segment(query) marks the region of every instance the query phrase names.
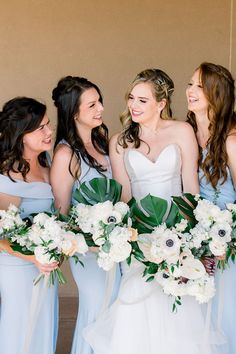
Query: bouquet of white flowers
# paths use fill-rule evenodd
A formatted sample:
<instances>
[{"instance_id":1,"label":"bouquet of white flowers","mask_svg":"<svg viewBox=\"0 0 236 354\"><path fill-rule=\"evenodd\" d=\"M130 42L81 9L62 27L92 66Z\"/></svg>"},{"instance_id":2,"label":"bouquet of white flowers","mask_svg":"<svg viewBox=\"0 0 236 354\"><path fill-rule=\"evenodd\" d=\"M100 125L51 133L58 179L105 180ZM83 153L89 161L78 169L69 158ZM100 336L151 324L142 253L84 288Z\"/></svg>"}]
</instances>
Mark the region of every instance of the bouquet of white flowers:
<instances>
[{"instance_id":1,"label":"bouquet of white flowers","mask_svg":"<svg viewBox=\"0 0 236 354\"><path fill-rule=\"evenodd\" d=\"M115 263L123 261L129 257L132 250L130 242L133 238L133 233L130 226L129 215L129 208L127 204L119 201L121 193L121 186L114 180L103 178L95 178L87 183L83 183L78 191L75 192L74 197L79 203L71 209L70 213L71 219L70 223L75 225L79 228L79 232L84 233L88 246L94 246L98 248L98 266L107 271L111 269Z\"/></svg>"},{"instance_id":2,"label":"bouquet of white flowers","mask_svg":"<svg viewBox=\"0 0 236 354\"><path fill-rule=\"evenodd\" d=\"M166 200L148 195L138 203L134 200L131 206L131 211L133 223L140 233L138 239L138 245L144 256L143 262L145 266L144 275L148 281L156 280L158 284L162 286L164 293L174 296L175 300L173 306L173 311L177 311L177 305L181 305L181 296L188 295L193 296L201 303L209 301L215 294L214 278L208 275L203 264L195 255L192 251L192 246L189 234L192 225L179 213L177 206L173 203L169 206Z\"/></svg>"},{"instance_id":3,"label":"bouquet of white flowers","mask_svg":"<svg viewBox=\"0 0 236 354\"><path fill-rule=\"evenodd\" d=\"M13 235L16 231L23 234L27 230L27 226L26 222L24 222L20 216L20 213L18 208L12 204L11 203L7 210L0 210L0 239L2 239L6 237L7 236Z\"/></svg>"},{"instance_id":4,"label":"bouquet of white flowers","mask_svg":"<svg viewBox=\"0 0 236 354\"><path fill-rule=\"evenodd\" d=\"M0 221L0 232L1 236L9 240L11 244L12 249L17 252L28 255L35 255L37 261L41 263L49 263L56 262L60 263L62 259L72 255L79 261L78 257L74 254L77 252L83 254L87 252L88 248L83 235L76 234L70 231L67 231L67 224L58 220L55 215L49 215L45 213L40 213L33 217L32 224L21 219L20 214L20 210L11 205L7 211L0 211L1 220ZM65 283L65 278L60 268L58 268L50 272L49 281L49 285L54 284L55 278L58 278L59 283ZM41 274L39 276L34 282L35 284L45 275Z\"/></svg>"},{"instance_id":5,"label":"bouquet of white flowers","mask_svg":"<svg viewBox=\"0 0 236 354\"><path fill-rule=\"evenodd\" d=\"M210 257L214 259L216 257L221 257L222 259L218 261L218 267L224 269L228 264L229 259L235 260L235 253L236 249L235 245L236 239L236 232L235 228L236 220L236 204L228 204L226 210L221 210L218 206L207 200L203 199L198 196L194 196L187 194L182 197L174 197L175 202L178 204L179 208L191 218L192 227L186 237L188 240L189 247L196 258Z\"/></svg>"}]
</instances>

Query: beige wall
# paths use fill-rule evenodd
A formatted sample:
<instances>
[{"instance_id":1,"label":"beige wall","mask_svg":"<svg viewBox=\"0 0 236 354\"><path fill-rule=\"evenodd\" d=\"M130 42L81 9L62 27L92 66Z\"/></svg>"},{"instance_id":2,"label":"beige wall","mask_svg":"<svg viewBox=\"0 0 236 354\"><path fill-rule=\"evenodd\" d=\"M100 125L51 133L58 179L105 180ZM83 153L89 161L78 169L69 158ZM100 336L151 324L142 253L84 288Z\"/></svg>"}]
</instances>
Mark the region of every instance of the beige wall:
<instances>
[{"instance_id":1,"label":"beige wall","mask_svg":"<svg viewBox=\"0 0 236 354\"><path fill-rule=\"evenodd\" d=\"M105 119L112 133L120 129L118 115L124 108L124 94L129 83L140 70L150 67L158 67L166 71L175 80L176 90L173 102L174 112L178 118L184 119L186 113L185 92L186 84L194 69L203 61L211 61L227 66L229 62L230 5L232 0L165 0L123 0L117 1L103 0L0 0L0 76L1 84L0 105L15 95L28 95L44 100L48 106L49 115L55 123L55 112L51 100L51 91L61 77L68 74L84 76L95 82L101 87L105 100ZM234 8L233 48L232 70L236 77L236 2ZM60 288L63 295L75 295L75 288L70 279L68 286Z\"/></svg>"}]
</instances>

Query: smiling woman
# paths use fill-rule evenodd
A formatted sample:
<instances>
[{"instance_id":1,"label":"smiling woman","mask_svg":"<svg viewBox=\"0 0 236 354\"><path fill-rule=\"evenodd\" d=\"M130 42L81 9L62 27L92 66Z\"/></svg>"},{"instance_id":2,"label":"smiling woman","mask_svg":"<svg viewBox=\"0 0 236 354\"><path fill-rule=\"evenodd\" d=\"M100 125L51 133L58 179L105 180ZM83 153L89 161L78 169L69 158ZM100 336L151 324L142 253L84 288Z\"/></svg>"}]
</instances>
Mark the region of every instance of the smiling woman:
<instances>
[{"instance_id":1,"label":"smiling woman","mask_svg":"<svg viewBox=\"0 0 236 354\"><path fill-rule=\"evenodd\" d=\"M195 71L190 81L190 84L186 91L188 107L188 120L194 127L199 145L200 153L199 169L200 193L203 197L217 204L220 208L225 209L227 204L236 201L236 114L234 110L235 104L235 87L234 80L230 72L223 66L212 63L204 62ZM234 304L236 296L235 278L236 276L236 266L231 263L230 268L223 272L216 272L217 286L218 290L212 302L213 306L212 316L213 320L220 319L222 323L218 320L218 327L222 326L222 330L225 334L227 338L229 346L229 353L236 353L235 325L236 313Z\"/></svg>"},{"instance_id":2,"label":"smiling woman","mask_svg":"<svg viewBox=\"0 0 236 354\"><path fill-rule=\"evenodd\" d=\"M127 201L132 197L139 201L149 194L166 199L170 203L172 195L179 195L183 192L198 193L199 189L197 173L198 148L192 127L188 123L175 121L171 118L170 99L174 88L173 83L167 74L158 69L147 69L138 74L132 84L126 96L127 102L127 108L121 117L123 124L123 131L111 139L110 148L110 154L113 176L123 187L123 200ZM183 300L183 306L176 314L170 313L171 299L153 282L147 282L140 276L144 270L144 266L133 259L129 268L124 261L122 265L123 274L118 298L111 307L100 316L85 332L86 338L90 343L96 354L180 354L216 354L208 338L204 341L205 324L200 305L192 298L186 296Z\"/></svg>"},{"instance_id":3,"label":"smiling woman","mask_svg":"<svg viewBox=\"0 0 236 354\"><path fill-rule=\"evenodd\" d=\"M111 177L111 170L108 156L108 131L102 120L103 104L102 94L96 85L84 78L68 76L59 81L57 86L53 91L53 98L58 114L58 122L54 157L50 176L54 195L56 208L60 208L62 213L67 213L71 203L76 204L76 201L72 197L73 192L82 182L91 180L95 177ZM73 259L70 263L72 272L79 291L79 309L71 354L92 354L93 352L89 344L83 339L82 332L85 327L96 318L102 305L105 292L106 276L106 272L98 267L95 253L89 252L82 260L84 268L78 263L76 265ZM120 274L118 269L113 294L113 300L115 299L119 282Z\"/></svg>"},{"instance_id":4,"label":"smiling woman","mask_svg":"<svg viewBox=\"0 0 236 354\"><path fill-rule=\"evenodd\" d=\"M30 133L25 134L24 138L23 139L24 146L25 156L30 155L33 151L36 153L41 153L41 151L48 151L51 149L52 143L51 136L52 138L52 130L50 124L50 122L46 114L45 114L38 128L32 132Z\"/></svg>"},{"instance_id":5,"label":"smiling woman","mask_svg":"<svg viewBox=\"0 0 236 354\"><path fill-rule=\"evenodd\" d=\"M22 218L27 217L32 213L49 211L53 200L53 196L49 182L49 168L46 157L46 151L51 149L51 141L52 131L49 125L49 120L46 114L46 106L32 98L20 97L11 100L4 105L0 117L0 209L7 209L10 204L14 204L20 208ZM24 346L27 340L28 326L30 315L30 308L33 289L33 280L41 273L49 272L57 267L57 263L45 264L39 263L34 256L28 256L12 251L8 240L0 240L0 287L1 303L0 334L1 352L5 354L25 354ZM57 331L57 286L55 285L46 290L46 295L37 320L37 324L31 339L30 354L55 354Z\"/></svg>"}]
</instances>

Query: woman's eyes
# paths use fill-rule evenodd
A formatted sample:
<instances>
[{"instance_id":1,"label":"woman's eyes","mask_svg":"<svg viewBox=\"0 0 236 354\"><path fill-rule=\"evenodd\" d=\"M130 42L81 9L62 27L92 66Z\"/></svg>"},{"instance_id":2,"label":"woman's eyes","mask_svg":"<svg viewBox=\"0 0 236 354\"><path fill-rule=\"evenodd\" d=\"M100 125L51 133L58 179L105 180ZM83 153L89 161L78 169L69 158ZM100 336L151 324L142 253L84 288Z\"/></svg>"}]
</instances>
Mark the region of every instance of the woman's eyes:
<instances>
[{"instance_id":1,"label":"woman's eyes","mask_svg":"<svg viewBox=\"0 0 236 354\"><path fill-rule=\"evenodd\" d=\"M146 103L147 101L148 100L140 99L138 100L142 103ZM128 98L129 101L134 100L134 97L130 96Z\"/></svg>"},{"instance_id":2,"label":"woman's eyes","mask_svg":"<svg viewBox=\"0 0 236 354\"><path fill-rule=\"evenodd\" d=\"M38 128L35 130L43 130L45 126L49 126L50 124L50 119L47 123L42 125Z\"/></svg>"},{"instance_id":3,"label":"woman's eyes","mask_svg":"<svg viewBox=\"0 0 236 354\"><path fill-rule=\"evenodd\" d=\"M201 84L195 84L195 86L196 86L202 89L203 88ZM190 82L190 83L187 84L188 88L189 87L193 86L194 84Z\"/></svg>"}]
</instances>

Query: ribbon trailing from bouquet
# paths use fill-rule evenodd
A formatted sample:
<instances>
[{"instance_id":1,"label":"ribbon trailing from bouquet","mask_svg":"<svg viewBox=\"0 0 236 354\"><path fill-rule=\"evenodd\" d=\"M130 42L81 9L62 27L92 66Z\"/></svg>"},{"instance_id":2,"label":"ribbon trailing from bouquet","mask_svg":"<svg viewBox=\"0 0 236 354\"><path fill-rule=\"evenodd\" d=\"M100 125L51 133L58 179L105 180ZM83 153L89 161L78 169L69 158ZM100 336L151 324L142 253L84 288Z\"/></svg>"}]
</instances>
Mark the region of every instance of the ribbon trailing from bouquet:
<instances>
[{"instance_id":1,"label":"ribbon trailing from bouquet","mask_svg":"<svg viewBox=\"0 0 236 354\"><path fill-rule=\"evenodd\" d=\"M26 354L32 354L30 347L31 347L32 338L33 338L36 325L42 305L44 302L47 293L48 285L49 275L45 275L44 278L35 285L33 285L33 287L31 301L27 326L24 344L23 349L23 353Z\"/></svg>"}]
</instances>

